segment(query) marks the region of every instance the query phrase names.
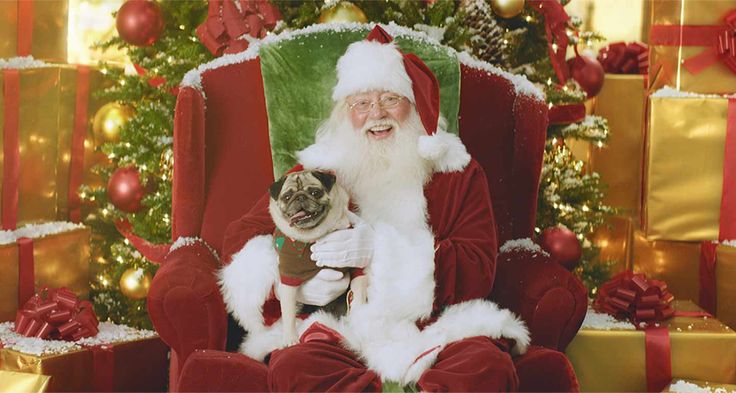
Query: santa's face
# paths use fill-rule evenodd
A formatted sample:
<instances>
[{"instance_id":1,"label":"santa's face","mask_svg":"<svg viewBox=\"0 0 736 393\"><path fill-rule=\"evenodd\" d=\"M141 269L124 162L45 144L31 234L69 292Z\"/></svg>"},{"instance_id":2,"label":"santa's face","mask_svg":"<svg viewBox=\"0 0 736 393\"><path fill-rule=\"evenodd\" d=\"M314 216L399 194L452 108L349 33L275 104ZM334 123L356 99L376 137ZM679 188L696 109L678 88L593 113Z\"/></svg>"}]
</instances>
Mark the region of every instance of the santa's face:
<instances>
[{"instance_id":1,"label":"santa's face","mask_svg":"<svg viewBox=\"0 0 736 393\"><path fill-rule=\"evenodd\" d=\"M349 110L350 120L355 130L368 138L372 140L383 140L392 137L399 127L409 115L412 107L410 102L407 98L388 91L374 91L370 92L352 95L347 98L347 102Z\"/></svg>"}]
</instances>

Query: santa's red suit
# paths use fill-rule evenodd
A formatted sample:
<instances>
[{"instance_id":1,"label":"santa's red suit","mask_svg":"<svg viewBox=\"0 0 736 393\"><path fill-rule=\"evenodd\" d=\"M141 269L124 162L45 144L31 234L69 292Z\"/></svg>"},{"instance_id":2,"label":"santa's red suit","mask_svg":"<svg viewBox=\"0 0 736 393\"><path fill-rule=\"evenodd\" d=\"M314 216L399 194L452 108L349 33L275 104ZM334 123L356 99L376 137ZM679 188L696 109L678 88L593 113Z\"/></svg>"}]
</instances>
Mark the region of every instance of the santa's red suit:
<instances>
[{"instance_id":1,"label":"santa's red suit","mask_svg":"<svg viewBox=\"0 0 736 393\"><path fill-rule=\"evenodd\" d=\"M434 299L431 316L436 316L449 305L455 305L458 315L443 321L448 328L447 336L470 337L450 344L436 354L436 362L417 379L419 388L426 391L497 391L514 390L518 383L512 362L502 342L477 336L484 334L483 320L467 319L460 307L488 307L488 304L473 303L472 299L484 299L490 294L494 277L497 247L488 187L482 168L475 161L471 161L462 172L435 173L424 191L429 221L437 249L434 255ZM278 302L273 296L272 287L278 278L275 252L269 239L275 228L268 211L268 194L264 195L258 204L245 216L228 227L225 242L226 250L236 251L231 263L222 272L223 284L232 283L225 291L225 300L231 312L250 333L265 336L270 334L271 346L256 342L257 338L249 337L244 344L255 343L254 348L243 347L243 352L261 360L279 344L280 325L272 326L281 314ZM353 352L329 340L317 340L275 352L271 357L269 383L275 391L319 391L331 387L337 391L355 391L380 390L380 376L366 368ZM497 318L499 323L497 331L486 336L516 338L517 345L529 343L526 332L508 311L477 310L487 314L478 317ZM396 304L392 302L381 306L389 313ZM299 331L304 331L308 326L303 322ZM391 296L397 303L402 300Z\"/></svg>"},{"instance_id":2,"label":"santa's red suit","mask_svg":"<svg viewBox=\"0 0 736 393\"><path fill-rule=\"evenodd\" d=\"M497 247L491 203L486 176L478 163L471 159L460 139L437 126L439 100L422 95L438 95L437 81L424 64L407 64L393 44L353 43L338 64L338 82L333 95L336 101L352 92L369 89L385 89L409 98L421 117L423 129L433 131L416 138L416 153L427 166L426 177L391 179L360 188L364 178L345 179L359 194L354 201L372 232L372 260L365 270L369 283L367 304L353 306L347 317L339 319L320 311L297 323L302 343L281 350L282 336L279 304L272 292L278 281L278 258L271 241L275 227L268 210L267 193L250 212L227 228L224 247L226 266L219 272L223 297L229 311L248 333L240 350L254 359L269 362L269 385L274 391L380 391L382 380L407 384L416 383L422 391L515 391L519 382L509 353L523 353L530 342L525 324L510 312L487 300L494 280ZM339 183L345 162L360 159L333 138L318 135L316 143L298 154L304 168L336 171ZM416 72L422 73L430 88L417 89ZM373 68L366 59L378 59L382 62Z\"/></svg>"}]
</instances>

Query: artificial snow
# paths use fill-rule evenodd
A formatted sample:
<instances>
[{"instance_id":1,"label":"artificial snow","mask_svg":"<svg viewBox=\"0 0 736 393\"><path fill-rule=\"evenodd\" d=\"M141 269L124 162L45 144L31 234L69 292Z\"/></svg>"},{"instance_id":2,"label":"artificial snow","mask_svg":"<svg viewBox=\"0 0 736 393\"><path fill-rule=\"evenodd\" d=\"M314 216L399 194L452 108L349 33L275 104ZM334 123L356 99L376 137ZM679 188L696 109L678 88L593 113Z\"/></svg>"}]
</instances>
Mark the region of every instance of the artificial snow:
<instances>
[{"instance_id":1,"label":"artificial snow","mask_svg":"<svg viewBox=\"0 0 736 393\"><path fill-rule=\"evenodd\" d=\"M26 354L41 356L58 354L62 354L82 349L86 346L91 346L106 345L118 343L127 342L156 337L157 335L154 331L148 330L141 330L108 322L101 322L98 326L99 332L96 336L84 338L74 342L59 340L45 340L34 337L25 337L13 331L14 326L14 322L5 322L0 324L0 341L5 348Z\"/></svg>"},{"instance_id":2,"label":"artificial snow","mask_svg":"<svg viewBox=\"0 0 736 393\"><path fill-rule=\"evenodd\" d=\"M67 222L47 222L49 223L37 224L30 224L15 230L8 230L0 231L0 245L4 245L14 243L20 238L29 238L34 239L82 228L84 228L84 225Z\"/></svg>"},{"instance_id":3,"label":"artificial snow","mask_svg":"<svg viewBox=\"0 0 736 393\"><path fill-rule=\"evenodd\" d=\"M191 246L197 243L202 243L211 253L219 261L219 256L216 250L199 237L180 237L170 246L169 252L172 252L177 249L183 247L187 246Z\"/></svg>"},{"instance_id":4,"label":"artificial snow","mask_svg":"<svg viewBox=\"0 0 736 393\"><path fill-rule=\"evenodd\" d=\"M592 307L588 307L584 320L582 324L581 328L585 328L599 330L636 330L635 324L625 321L621 321L608 314L596 312Z\"/></svg>"},{"instance_id":5,"label":"artificial snow","mask_svg":"<svg viewBox=\"0 0 736 393\"><path fill-rule=\"evenodd\" d=\"M17 57L6 59L0 59L0 69L20 69L41 68L49 66L48 64L44 62L39 60L35 60L32 56L26 56L24 57Z\"/></svg>"},{"instance_id":6,"label":"artificial snow","mask_svg":"<svg viewBox=\"0 0 736 393\"><path fill-rule=\"evenodd\" d=\"M732 240L726 240L720 243L726 246L732 247L736 247L736 239Z\"/></svg>"},{"instance_id":7,"label":"artificial snow","mask_svg":"<svg viewBox=\"0 0 736 393\"><path fill-rule=\"evenodd\" d=\"M736 95L729 95L707 94L703 94L678 90L670 86L665 86L651 94L651 97L656 98L731 98L736 97Z\"/></svg>"},{"instance_id":8,"label":"artificial snow","mask_svg":"<svg viewBox=\"0 0 736 393\"><path fill-rule=\"evenodd\" d=\"M679 380L674 383L670 385L669 391L679 393L726 393L730 392L732 393L736 392L736 390L730 390L723 388L719 387L715 388L708 386L701 387L693 383L682 380Z\"/></svg>"},{"instance_id":9,"label":"artificial snow","mask_svg":"<svg viewBox=\"0 0 736 393\"><path fill-rule=\"evenodd\" d=\"M234 54L226 54L210 62L205 63L186 73L181 83L181 87L191 87L202 92L201 76L206 71L244 62L257 58L261 46L275 44L282 41L292 40L301 36L328 31L340 32L351 31L363 31L367 28L372 29L377 23L364 24L352 22L348 23L337 23L315 24L299 30L282 32L278 34L270 34L260 40L253 40L245 51ZM392 23L379 25L394 37L408 38L434 46L441 50L446 51L449 56L455 56L464 65L501 76L511 81L517 94L530 96L544 101L544 94L528 80L525 76L512 74L495 67L488 63L475 58L467 52L458 52L454 49L443 45L434 37L424 32L414 30Z\"/></svg>"},{"instance_id":10,"label":"artificial snow","mask_svg":"<svg viewBox=\"0 0 736 393\"><path fill-rule=\"evenodd\" d=\"M536 254L541 254L547 256L549 255L538 245L529 238L523 238L521 239L509 240L504 243L500 248L500 253L505 253L513 251L529 251Z\"/></svg>"}]
</instances>

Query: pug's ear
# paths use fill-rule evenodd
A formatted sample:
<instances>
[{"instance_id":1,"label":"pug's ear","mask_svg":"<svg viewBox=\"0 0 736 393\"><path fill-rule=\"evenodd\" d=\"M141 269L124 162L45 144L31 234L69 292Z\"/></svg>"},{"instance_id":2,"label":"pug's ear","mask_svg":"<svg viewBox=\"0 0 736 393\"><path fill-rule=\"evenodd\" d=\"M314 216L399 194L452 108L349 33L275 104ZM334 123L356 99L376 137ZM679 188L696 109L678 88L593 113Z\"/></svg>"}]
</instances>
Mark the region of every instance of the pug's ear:
<instances>
[{"instance_id":1,"label":"pug's ear","mask_svg":"<svg viewBox=\"0 0 736 393\"><path fill-rule=\"evenodd\" d=\"M277 200L279 195L280 195L282 188L286 178L286 176L282 176L281 178L272 184L269 188L269 192L272 199Z\"/></svg>"},{"instance_id":2,"label":"pug's ear","mask_svg":"<svg viewBox=\"0 0 736 393\"><path fill-rule=\"evenodd\" d=\"M318 179L323 185L328 192L330 192L332 188L336 181L336 176L331 173L319 171L313 171L312 173L314 177Z\"/></svg>"}]
</instances>

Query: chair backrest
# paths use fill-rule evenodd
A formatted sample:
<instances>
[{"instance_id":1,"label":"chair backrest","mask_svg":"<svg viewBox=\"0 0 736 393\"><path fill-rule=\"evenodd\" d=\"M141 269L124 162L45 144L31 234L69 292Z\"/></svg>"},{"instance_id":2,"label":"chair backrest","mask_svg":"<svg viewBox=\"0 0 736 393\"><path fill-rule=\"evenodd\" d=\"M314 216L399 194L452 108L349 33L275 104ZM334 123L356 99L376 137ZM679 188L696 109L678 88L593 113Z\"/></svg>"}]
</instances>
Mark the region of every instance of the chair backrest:
<instances>
[{"instance_id":1,"label":"chair backrest","mask_svg":"<svg viewBox=\"0 0 736 393\"><path fill-rule=\"evenodd\" d=\"M239 54L224 56L191 72L185 78L178 99L175 124L175 173L173 202L174 236L199 236L219 250L227 225L245 214L264 193L275 177L295 162L294 153L312 142L315 127L331 110L330 91L336 80L334 65L349 43L363 38L369 30L369 25L354 25L350 28L338 30L319 28L290 34L286 39L272 38ZM387 26L403 51L417 53L437 75L441 85L441 112L448 120L450 132L459 132L470 153L486 170L494 206L499 241L532 235L538 185L547 119L546 107L537 90L526 81L432 42L425 36L397 26Z\"/></svg>"}]
</instances>

